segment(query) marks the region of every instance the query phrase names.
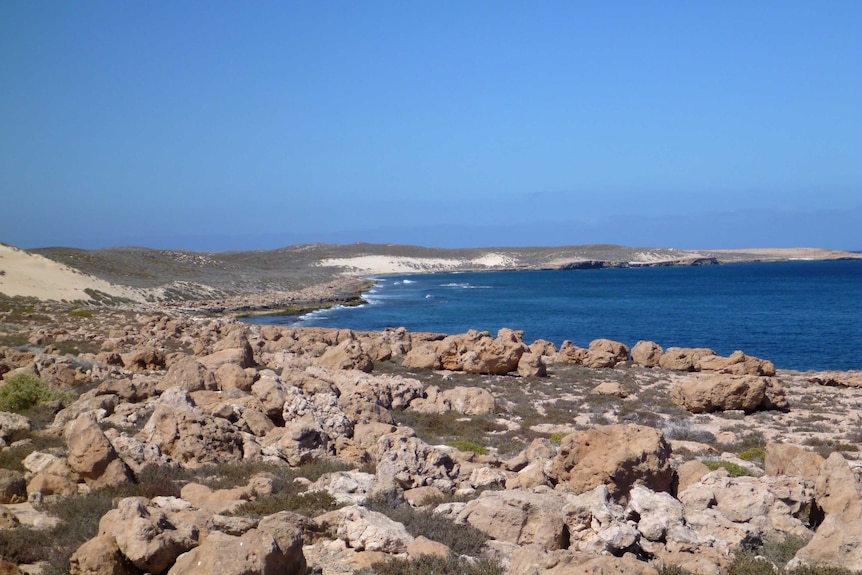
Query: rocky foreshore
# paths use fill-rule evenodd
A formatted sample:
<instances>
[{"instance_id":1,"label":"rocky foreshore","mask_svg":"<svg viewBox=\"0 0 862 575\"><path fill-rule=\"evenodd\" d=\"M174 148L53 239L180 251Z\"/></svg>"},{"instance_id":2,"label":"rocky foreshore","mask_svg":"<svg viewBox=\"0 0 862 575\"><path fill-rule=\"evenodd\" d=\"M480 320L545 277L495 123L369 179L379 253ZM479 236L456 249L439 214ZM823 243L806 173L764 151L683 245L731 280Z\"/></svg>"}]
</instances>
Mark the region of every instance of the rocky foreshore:
<instances>
[{"instance_id":1,"label":"rocky foreshore","mask_svg":"<svg viewBox=\"0 0 862 575\"><path fill-rule=\"evenodd\" d=\"M862 480L859 372L789 372L740 351L723 358L706 349L662 348L657 343L596 340L587 348L541 341L527 343L516 330L448 335L389 330L371 333L249 325L232 319L191 314L188 310L72 306L18 299L0 300L0 551L3 573L304 573L659 574L773 573L846 573L862 570Z\"/></svg>"}]
</instances>

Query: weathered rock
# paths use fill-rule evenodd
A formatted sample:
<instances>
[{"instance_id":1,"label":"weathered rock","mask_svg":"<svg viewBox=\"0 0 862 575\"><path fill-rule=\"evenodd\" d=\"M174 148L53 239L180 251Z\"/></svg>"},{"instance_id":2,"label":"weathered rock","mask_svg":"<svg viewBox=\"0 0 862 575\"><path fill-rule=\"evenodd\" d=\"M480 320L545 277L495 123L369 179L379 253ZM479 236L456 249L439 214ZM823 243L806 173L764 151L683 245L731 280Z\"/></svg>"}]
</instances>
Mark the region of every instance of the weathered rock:
<instances>
[{"instance_id":1,"label":"weathered rock","mask_svg":"<svg viewBox=\"0 0 862 575\"><path fill-rule=\"evenodd\" d=\"M753 411L759 409L786 409L788 405L783 388L772 378L749 376L719 375L694 375L676 384L671 393L671 399L678 405L694 413L735 410Z\"/></svg>"},{"instance_id":2,"label":"weathered rock","mask_svg":"<svg viewBox=\"0 0 862 575\"><path fill-rule=\"evenodd\" d=\"M423 345L425 346L413 347L404 357L402 363L404 367L412 369L421 369L438 370L442 368L442 364L440 358L434 348L430 345Z\"/></svg>"},{"instance_id":3,"label":"weathered rock","mask_svg":"<svg viewBox=\"0 0 862 575\"><path fill-rule=\"evenodd\" d=\"M338 504L363 504L376 484L376 475L357 471L342 471L324 474L309 487L309 491L327 491Z\"/></svg>"},{"instance_id":4,"label":"weathered rock","mask_svg":"<svg viewBox=\"0 0 862 575\"><path fill-rule=\"evenodd\" d=\"M343 405L355 399L376 404L387 409L402 410L406 408L412 400L422 395L423 385L416 379L387 375L376 375L361 373L354 371L330 371L315 367L307 367L303 374L321 382L325 382L331 389L339 394L339 401ZM325 390L319 389L313 393L318 393Z\"/></svg>"},{"instance_id":5,"label":"weathered rock","mask_svg":"<svg viewBox=\"0 0 862 575\"><path fill-rule=\"evenodd\" d=\"M476 387L463 387L459 386L452 389L441 391L435 386L430 386L426 391L426 397L414 399L410 404L411 408L422 413L432 413L441 414L451 410L467 415L482 415L493 413L495 408L495 400L492 394L484 389Z\"/></svg>"},{"instance_id":6,"label":"weathered rock","mask_svg":"<svg viewBox=\"0 0 862 575\"><path fill-rule=\"evenodd\" d=\"M603 395L624 398L628 397L628 393L617 381L607 381L596 386L589 392L593 395Z\"/></svg>"},{"instance_id":7,"label":"weathered rock","mask_svg":"<svg viewBox=\"0 0 862 575\"><path fill-rule=\"evenodd\" d=\"M840 387L845 387L862 388L862 371L827 371L825 372L820 372L807 378L809 382L821 385Z\"/></svg>"},{"instance_id":8,"label":"weathered rock","mask_svg":"<svg viewBox=\"0 0 862 575\"><path fill-rule=\"evenodd\" d=\"M659 366L664 369L683 371L695 371L697 364L702 357L715 356L715 351L704 348L686 348L672 347L665 350L660 359Z\"/></svg>"},{"instance_id":9,"label":"weathered rock","mask_svg":"<svg viewBox=\"0 0 862 575\"><path fill-rule=\"evenodd\" d=\"M283 422L282 414L287 397L286 391L289 386L285 384L277 374L271 370L261 370L259 373L259 379L253 384L251 389L252 393L261 403L265 409L265 414L272 420L277 423Z\"/></svg>"},{"instance_id":10,"label":"weathered rock","mask_svg":"<svg viewBox=\"0 0 862 575\"><path fill-rule=\"evenodd\" d=\"M216 369L214 376L218 389L224 391L234 389L238 389L245 392L250 392L253 384L256 378L256 372L251 373L237 364L231 363L225 363Z\"/></svg>"},{"instance_id":11,"label":"weathered rock","mask_svg":"<svg viewBox=\"0 0 862 575\"><path fill-rule=\"evenodd\" d=\"M125 367L134 372L144 372L164 369L166 367L165 360L165 355L162 350L150 346L146 346L134 350L127 354L122 354L122 360Z\"/></svg>"},{"instance_id":12,"label":"weathered rock","mask_svg":"<svg viewBox=\"0 0 862 575\"><path fill-rule=\"evenodd\" d=\"M0 411L0 447L4 447L12 438L30 431L31 427L30 421L27 417L14 413Z\"/></svg>"},{"instance_id":13,"label":"weathered rock","mask_svg":"<svg viewBox=\"0 0 862 575\"><path fill-rule=\"evenodd\" d=\"M281 511L261 519L257 526L257 530L274 538L285 559L285 573L302 575L306 574L306 561L303 551L303 532L309 529L310 519L289 511Z\"/></svg>"},{"instance_id":14,"label":"weathered rock","mask_svg":"<svg viewBox=\"0 0 862 575\"><path fill-rule=\"evenodd\" d=\"M657 493L642 486L635 486L630 492L628 508L638 516L637 525L638 529L643 537L651 541L660 541L665 540L669 530L675 526L682 526L684 522L683 505L668 493Z\"/></svg>"},{"instance_id":15,"label":"weathered rock","mask_svg":"<svg viewBox=\"0 0 862 575\"><path fill-rule=\"evenodd\" d=\"M587 356L589 350L575 346L570 340L564 340L556 357L556 362L567 364L575 364L582 365Z\"/></svg>"},{"instance_id":16,"label":"weathered rock","mask_svg":"<svg viewBox=\"0 0 862 575\"><path fill-rule=\"evenodd\" d=\"M523 545L536 544L547 550L560 549L566 546L566 530L562 508L565 501L555 493L533 493L525 491L483 491L480 497L469 502L456 518L456 522L469 524L497 540Z\"/></svg>"},{"instance_id":17,"label":"weathered rock","mask_svg":"<svg viewBox=\"0 0 862 575\"><path fill-rule=\"evenodd\" d=\"M496 339L481 338L472 346L467 348L461 359L461 369L465 372L469 373L502 375L517 370L521 356L529 350L522 340L523 332L504 329L499 330Z\"/></svg>"},{"instance_id":18,"label":"weathered rock","mask_svg":"<svg viewBox=\"0 0 862 575\"><path fill-rule=\"evenodd\" d=\"M377 480L383 488L395 487L406 489L430 485L448 492L452 490L459 468L446 451L430 446L417 437L407 437L397 432L384 435L378 440L376 456L377 462Z\"/></svg>"},{"instance_id":19,"label":"weathered rock","mask_svg":"<svg viewBox=\"0 0 862 575\"><path fill-rule=\"evenodd\" d=\"M91 415L83 414L67 425L64 431L65 438L69 448L69 455L67 459L70 467L94 488L109 486L115 487L131 482L131 472L120 458L110 442Z\"/></svg>"},{"instance_id":20,"label":"weathered rock","mask_svg":"<svg viewBox=\"0 0 862 575\"><path fill-rule=\"evenodd\" d=\"M316 421L309 416L298 420L289 422L283 428L275 427L260 440L263 455L282 459L292 466L297 466L308 461L325 456L328 452L328 436Z\"/></svg>"},{"instance_id":21,"label":"weathered rock","mask_svg":"<svg viewBox=\"0 0 862 575\"><path fill-rule=\"evenodd\" d=\"M661 432L653 428L634 425L609 425L595 427L589 430L569 435L563 438L557 456L553 459L549 472L551 479L579 493L590 490L599 485L607 485L610 493L617 500L624 501L633 485L643 485L655 491L670 491L674 473L669 461L671 449Z\"/></svg>"},{"instance_id":22,"label":"weathered rock","mask_svg":"<svg viewBox=\"0 0 862 575\"><path fill-rule=\"evenodd\" d=\"M181 530L171 523L164 511L151 505L145 498L132 497L119 500L116 508L106 513L99 522L99 535L113 535L121 552L139 569L153 573L163 573L172 565L178 556L194 547L198 541L199 534L196 528L186 528Z\"/></svg>"},{"instance_id":23,"label":"weathered rock","mask_svg":"<svg viewBox=\"0 0 862 575\"><path fill-rule=\"evenodd\" d=\"M189 356L172 363L164 377L157 387L158 391L162 392L172 387L179 387L184 389L189 393L205 389L212 390L217 389L217 384L213 373L209 370L195 358Z\"/></svg>"},{"instance_id":24,"label":"weathered rock","mask_svg":"<svg viewBox=\"0 0 862 575\"><path fill-rule=\"evenodd\" d=\"M251 478L248 484L228 489L220 489L214 490L204 485L193 483L189 483L183 486L180 493L181 498L196 507L218 514L234 511L238 506L250 500L271 494L272 490L272 478L260 474Z\"/></svg>"},{"instance_id":25,"label":"weathered rock","mask_svg":"<svg viewBox=\"0 0 862 575\"><path fill-rule=\"evenodd\" d=\"M663 353L663 349L656 343L649 341L639 341L631 350L632 361L637 364L642 366L651 368L659 366L661 357Z\"/></svg>"},{"instance_id":26,"label":"weathered rock","mask_svg":"<svg viewBox=\"0 0 862 575\"><path fill-rule=\"evenodd\" d=\"M16 565L1 558L0 559L0 575L21 575L22 572L20 570Z\"/></svg>"},{"instance_id":27,"label":"weathered rock","mask_svg":"<svg viewBox=\"0 0 862 575\"><path fill-rule=\"evenodd\" d=\"M158 405L143 430L135 437L143 442L155 445L164 454L168 455L182 464L193 467L209 463L221 464L242 459L243 453L243 442L242 437L235 427L226 420L207 415L194 408L188 409L175 409L165 405Z\"/></svg>"},{"instance_id":28,"label":"weathered rock","mask_svg":"<svg viewBox=\"0 0 862 575\"><path fill-rule=\"evenodd\" d=\"M678 479L677 492L682 493L690 486L699 482L701 478L711 471L703 462L696 460L692 460L684 463L677 469L677 477Z\"/></svg>"},{"instance_id":29,"label":"weathered rock","mask_svg":"<svg viewBox=\"0 0 862 575\"><path fill-rule=\"evenodd\" d=\"M407 549L408 558L414 559L424 555L430 555L445 558L449 556L452 551L447 545L434 541L423 536L416 537L408 546Z\"/></svg>"},{"instance_id":30,"label":"weathered rock","mask_svg":"<svg viewBox=\"0 0 862 575\"><path fill-rule=\"evenodd\" d=\"M817 479L824 461L820 455L791 444L775 443L768 443L765 448L764 465L766 475L788 475L802 478L809 481L813 484Z\"/></svg>"},{"instance_id":31,"label":"weathered rock","mask_svg":"<svg viewBox=\"0 0 862 575\"><path fill-rule=\"evenodd\" d=\"M19 503L26 500L27 496L26 489L26 483L24 475L21 471L0 468L0 504Z\"/></svg>"},{"instance_id":32,"label":"weathered rock","mask_svg":"<svg viewBox=\"0 0 862 575\"><path fill-rule=\"evenodd\" d=\"M816 566L841 568L854 572L862 571L862 517L848 522L843 520L839 514L833 514L826 517L806 546L799 550L787 567L791 569L807 566Z\"/></svg>"},{"instance_id":33,"label":"weathered rock","mask_svg":"<svg viewBox=\"0 0 862 575\"><path fill-rule=\"evenodd\" d=\"M856 478L843 456L838 452L832 452L822 466L815 483L815 498L818 506L824 513L839 515L845 523L862 519L862 486Z\"/></svg>"},{"instance_id":34,"label":"weathered rock","mask_svg":"<svg viewBox=\"0 0 862 575\"><path fill-rule=\"evenodd\" d=\"M570 550L556 550L550 551L542 550L538 545L527 545L516 548L513 553L507 575L658 575L658 571L645 562L639 561L630 556L617 557L611 556L597 556Z\"/></svg>"},{"instance_id":35,"label":"weathered rock","mask_svg":"<svg viewBox=\"0 0 862 575\"><path fill-rule=\"evenodd\" d=\"M740 375L766 376L770 377L775 375L775 367L772 362L745 355L742 351L736 351L727 358L716 356L706 356L701 358L695 367L700 371L713 371L730 374Z\"/></svg>"},{"instance_id":36,"label":"weathered rock","mask_svg":"<svg viewBox=\"0 0 862 575\"><path fill-rule=\"evenodd\" d=\"M332 536L343 540L356 550L380 551L387 553L402 553L406 551L413 538L402 524L396 522L381 514L357 505L353 505L329 512L313 519L319 528Z\"/></svg>"},{"instance_id":37,"label":"weathered rock","mask_svg":"<svg viewBox=\"0 0 862 575\"><path fill-rule=\"evenodd\" d=\"M542 355L538 353L527 352L522 355L518 363L517 371L519 376L524 377L547 377L547 369Z\"/></svg>"},{"instance_id":38,"label":"weathered rock","mask_svg":"<svg viewBox=\"0 0 862 575\"><path fill-rule=\"evenodd\" d=\"M0 529L12 529L17 527L21 524L17 517L10 509L3 505L0 505Z\"/></svg>"},{"instance_id":39,"label":"weathered rock","mask_svg":"<svg viewBox=\"0 0 862 575\"><path fill-rule=\"evenodd\" d=\"M355 340L346 340L337 346L326 351L318 360L318 364L323 368L335 370L358 370L367 373L373 371L373 361L369 355L364 351L361 344Z\"/></svg>"},{"instance_id":40,"label":"weathered rock","mask_svg":"<svg viewBox=\"0 0 862 575\"><path fill-rule=\"evenodd\" d=\"M216 531L210 534L202 545L178 557L172 568L168 571L168 575L248 575L252 574L269 575L305 575L305 570L300 571L296 565L288 565L288 560L272 535L253 529L239 536L228 535Z\"/></svg>"},{"instance_id":41,"label":"weathered rock","mask_svg":"<svg viewBox=\"0 0 862 575\"><path fill-rule=\"evenodd\" d=\"M98 421L114 412L117 404L117 396L112 394L101 395L98 390L91 390L81 395L77 400L67 407L59 411L56 415L52 424L53 427L62 429L69 422L74 420L82 414L91 413Z\"/></svg>"},{"instance_id":42,"label":"weathered rock","mask_svg":"<svg viewBox=\"0 0 862 575\"><path fill-rule=\"evenodd\" d=\"M143 572L134 566L122 553L113 535L101 535L89 540L76 550L70 559L70 575L139 575Z\"/></svg>"},{"instance_id":43,"label":"weathered rock","mask_svg":"<svg viewBox=\"0 0 862 575\"><path fill-rule=\"evenodd\" d=\"M593 368L597 368L612 367L620 362L627 361L629 356L629 351L628 347L621 343L606 339L598 339L591 342L586 356L583 361L583 365Z\"/></svg>"}]
</instances>

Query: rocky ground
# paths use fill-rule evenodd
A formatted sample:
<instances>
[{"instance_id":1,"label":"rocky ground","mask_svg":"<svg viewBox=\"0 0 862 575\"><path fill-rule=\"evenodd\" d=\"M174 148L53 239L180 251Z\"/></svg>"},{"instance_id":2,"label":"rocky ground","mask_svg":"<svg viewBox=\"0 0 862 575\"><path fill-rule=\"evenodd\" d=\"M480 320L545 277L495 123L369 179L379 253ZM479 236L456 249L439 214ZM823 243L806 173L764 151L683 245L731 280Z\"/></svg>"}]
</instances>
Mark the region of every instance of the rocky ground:
<instances>
[{"instance_id":1,"label":"rocky ground","mask_svg":"<svg viewBox=\"0 0 862 575\"><path fill-rule=\"evenodd\" d=\"M596 340L589 348L524 341L516 330L447 336L392 330L375 333L249 325L172 306L102 306L3 298L0 309L0 569L5 573L302 573L633 574L847 573L862 570L862 373L777 372L771 362L737 353L725 359L703 349L661 349L657 344Z\"/></svg>"}]
</instances>

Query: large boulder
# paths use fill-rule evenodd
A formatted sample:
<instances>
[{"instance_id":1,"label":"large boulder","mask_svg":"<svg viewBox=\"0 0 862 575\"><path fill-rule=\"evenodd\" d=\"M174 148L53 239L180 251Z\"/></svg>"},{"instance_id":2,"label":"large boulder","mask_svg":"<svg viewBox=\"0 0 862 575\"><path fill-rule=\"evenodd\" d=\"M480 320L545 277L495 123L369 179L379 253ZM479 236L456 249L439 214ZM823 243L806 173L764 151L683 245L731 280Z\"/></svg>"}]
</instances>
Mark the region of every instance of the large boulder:
<instances>
[{"instance_id":1,"label":"large boulder","mask_svg":"<svg viewBox=\"0 0 862 575\"><path fill-rule=\"evenodd\" d=\"M122 553L114 536L107 534L94 537L79 547L70 558L70 575L141 575L143 572L132 564Z\"/></svg>"},{"instance_id":2,"label":"large boulder","mask_svg":"<svg viewBox=\"0 0 862 575\"><path fill-rule=\"evenodd\" d=\"M700 358L696 366L699 371L713 371L730 374L740 375L766 376L770 377L775 375L775 367L772 362L749 356L740 351L736 351L727 358L716 356L707 356Z\"/></svg>"},{"instance_id":3,"label":"large boulder","mask_svg":"<svg viewBox=\"0 0 862 575\"><path fill-rule=\"evenodd\" d=\"M552 461L548 475L555 481L579 493L590 490L601 484L607 485L610 493L616 500L625 501L632 486L643 485L655 491L669 491L673 480L674 473L670 463L671 448L660 431L650 427L620 424L614 425L597 426L589 430L568 435L562 439L559 451Z\"/></svg>"},{"instance_id":4,"label":"large boulder","mask_svg":"<svg viewBox=\"0 0 862 575\"><path fill-rule=\"evenodd\" d=\"M631 355L633 362L644 367L652 368L659 366L660 360L664 350L656 343L649 341L638 341L631 351Z\"/></svg>"},{"instance_id":5,"label":"large boulder","mask_svg":"<svg viewBox=\"0 0 862 575\"><path fill-rule=\"evenodd\" d=\"M704 357L715 356L714 350L703 348L686 348L672 347L665 350L660 359L659 366L663 369L682 371L694 371L698 369L697 366L700 359Z\"/></svg>"},{"instance_id":6,"label":"large boulder","mask_svg":"<svg viewBox=\"0 0 862 575\"><path fill-rule=\"evenodd\" d=\"M795 476L806 480L814 484L817 479L824 462L823 457L796 445L780 443L768 443L765 448L764 463L765 474L773 476L782 475Z\"/></svg>"},{"instance_id":7,"label":"large boulder","mask_svg":"<svg viewBox=\"0 0 862 575\"><path fill-rule=\"evenodd\" d=\"M124 556L137 568L150 573L163 573L172 565L178 556L197 545L199 537L199 530L183 525L174 525L163 510L149 504L148 499L137 497L130 497L119 500L116 508L106 513L99 522L99 536L114 535L118 547Z\"/></svg>"},{"instance_id":8,"label":"large boulder","mask_svg":"<svg viewBox=\"0 0 862 575\"><path fill-rule=\"evenodd\" d=\"M671 392L671 398L673 402L693 413L698 413L733 410L754 411L760 409L787 409L788 405L783 388L772 378L752 376L710 375L697 374L678 383Z\"/></svg>"},{"instance_id":9,"label":"large boulder","mask_svg":"<svg viewBox=\"0 0 862 575\"><path fill-rule=\"evenodd\" d=\"M493 413L495 408L495 400L492 394L484 389L476 387L463 387L459 386L452 389L442 391L436 386L429 386L425 393L425 397L415 399L410 403L410 408L421 413L441 414L450 411L454 411L467 415L483 415Z\"/></svg>"},{"instance_id":10,"label":"large boulder","mask_svg":"<svg viewBox=\"0 0 862 575\"><path fill-rule=\"evenodd\" d=\"M629 357L629 348L622 343L613 341L608 339L599 339L591 341L586 357L583 361L583 365L593 368L597 368L612 367L621 362L627 361Z\"/></svg>"},{"instance_id":11,"label":"large boulder","mask_svg":"<svg viewBox=\"0 0 862 575\"><path fill-rule=\"evenodd\" d=\"M263 575L305 575L305 565L292 564L271 534L252 529L239 536L230 535L216 531L210 534L202 545L178 557L172 568L168 571L168 575L248 575L253 573Z\"/></svg>"},{"instance_id":12,"label":"large boulder","mask_svg":"<svg viewBox=\"0 0 862 575\"><path fill-rule=\"evenodd\" d=\"M432 345L424 345L412 348L404 357L401 364L406 368L415 369L424 369L435 370L443 368L440 358Z\"/></svg>"},{"instance_id":13,"label":"large boulder","mask_svg":"<svg viewBox=\"0 0 862 575\"><path fill-rule=\"evenodd\" d=\"M833 452L826 460L822 466L815 483L815 497L817 504L824 513L839 515L843 520L848 522L862 519L862 486L845 459L839 452Z\"/></svg>"},{"instance_id":14,"label":"large boulder","mask_svg":"<svg viewBox=\"0 0 862 575\"><path fill-rule=\"evenodd\" d=\"M222 418L207 415L194 407L182 407L178 408L162 404L157 407L142 430L135 437L145 443L154 445L164 454L184 465L194 467L206 464L221 464L241 460L243 456L243 439L239 431L228 421Z\"/></svg>"},{"instance_id":15,"label":"large boulder","mask_svg":"<svg viewBox=\"0 0 862 575\"><path fill-rule=\"evenodd\" d=\"M355 340L345 340L337 346L329 349L318 360L318 364L323 368L335 370L359 370L367 373L373 371L373 360L363 349L361 343Z\"/></svg>"},{"instance_id":16,"label":"large boulder","mask_svg":"<svg viewBox=\"0 0 862 575\"><path fill-rule=\"evenodd\" d=\"M518 363L517 372L520 377L547 377L547 370L545 362L541 353L526 352L522 355Z\"/></svg>"},{"instance_id":17,"label":"large boulder","mask_svg":"<svg viewBox=\"0 0 862 575\"><path fill-rule=\"evenodd\" d=\"M454 486L454 479L458 477L459 467L453 460L447 451L429 445L417 437L407 436L396 431L382 436L378 439L376 452L378 481L383 488L395 488L408 489L425 486L433 486L447 492L451 491Z\"/></svg>"},{"instance_id":18,"label":"large boulder","mask_svg":"<svg viewBox=\"0 0 862 575\"><path fill-rule=\"evenodd\" d=\"M502 375L517 370L522 355L529 350L522 340L523 333L504 328L499 331L496 339L483 338L478 341L463 354L461 365L463 371L469 373Z\"/></svg>"},{"instance_id":19,"label":"large boulder","mask_svg":"<svg viewBox=\"0 0 862 575\"><path fill-rule=\"evenodd\" d=\"M566 548L568 535L562 511L565 500L555 493L533 493L526 491L516 490L514 491L484 491L479 498L470 501L456 517L456 522L469 524L497 540L520 545L536 544L547 550Z\"/></svg>"},{"instance_id":20,"label":"large boulder","mask_svg":"<svg viewBox=\"0 0 862 575\"><path fill-rule=\"evenodd\" d=\"M15 413L0 411L0 447L5 447L10 440L21 434L28 433L31 428L30 420L26 417Z\"/></svg>"},{"instance_id":21,"label":"large boulder","mask_svg":"<svg viewBox=\"0 0 862 575\"><path fill-rule=\"evenodd\" d=\"M388 553L405 553L413 538L403 525L392 520L380 513L369 510L362 506L352 505L316 517L314 521L320 529L335 538L342 539L351 547L358 550L377 551Z\"/></svg>"},{"instance_id":22,"label":"large boulder","mask_svg":"<svg viewBox=\"0 0 862 575\"><path fill-rule=\"evenodd\" d=\"M113 446L91 415L83 414L66 426L64 434L69 448L69 454L67 460L71 468L82 477L94 488L122 485L131 482L131 473L127 466L119 457Z\"/></svg>"},{"instance_id":23,"label":"large boulder","mask_svg":"<svg viewBox=\"0 0 862 575\"><path fill-rule=\"evenodd\" d=\"M827 516L807 545L798 551L794 558L788 565L788 569L792 569L807 566L831 567L845 569L855 573L862 570L862 518L851 521L845 521L837 514Z\"/></svg>"},{"instance_id":24,"label":"large boulder","mask_svg":"<svg viewBox=\"0 0 862 575\"><path fill-rule=\"evenodd\" d=\"M172 387L180 387L184 389L189 393L205 389L213 390L217 389L217 384L213 373L209 370L194 357L189 356L181 359L171 364L162 380L158 385L158 391L162 392Z\"/></svg>"},{"instance_id":25,"label":"large boulder","mask_svg":"<svg viewBox=\"0 0 862 575\"><path fill-rule=\"evenodd\" d=\"M556 363L573 364L582 365L587 356L589 350L575 346L571 340L565 340L562 344L556 356Z\"/></svg>"}]
</instances>

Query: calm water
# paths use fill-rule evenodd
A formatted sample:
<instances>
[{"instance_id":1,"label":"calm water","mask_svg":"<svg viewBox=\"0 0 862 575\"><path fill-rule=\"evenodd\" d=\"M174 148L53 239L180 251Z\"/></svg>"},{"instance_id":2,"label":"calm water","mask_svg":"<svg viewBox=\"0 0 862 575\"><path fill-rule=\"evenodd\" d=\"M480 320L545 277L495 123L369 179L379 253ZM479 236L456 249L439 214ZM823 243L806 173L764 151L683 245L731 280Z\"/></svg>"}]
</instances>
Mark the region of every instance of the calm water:
<instances>
[{"instance_id":1,"label":"calm water","mask_svg":"<svg viewBox=\"0 0 862 575\"><path fill-rule=\"evenodd\" d=\"M566 338L585 348L595 338L610 338L631 346L639 340L652 340L663 346L708 347L725 356L737 349L774 362L778 368L801 370L818 369L862 369L862 261L852 261L722 265L718 266L521 272L493 272L397 276L380 278L376 287L365 296L370 305L317 312L300 318L260 318L255 321L293 325L335 327L369 331L401 326L413 331L460 333L472 328L494 332L502 327L524 330L527 343L540 338L559 344Z\"/></svg>"}]
</instances>

